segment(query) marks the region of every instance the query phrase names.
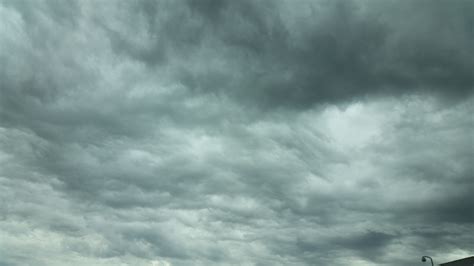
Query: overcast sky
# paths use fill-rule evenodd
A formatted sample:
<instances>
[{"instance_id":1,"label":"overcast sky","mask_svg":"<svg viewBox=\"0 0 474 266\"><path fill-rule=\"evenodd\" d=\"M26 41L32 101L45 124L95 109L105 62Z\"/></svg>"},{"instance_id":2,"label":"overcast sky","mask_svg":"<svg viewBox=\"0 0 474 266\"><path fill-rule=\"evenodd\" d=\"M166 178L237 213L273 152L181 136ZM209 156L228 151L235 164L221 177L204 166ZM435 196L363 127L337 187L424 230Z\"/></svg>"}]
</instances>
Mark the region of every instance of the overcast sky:
<instances>
[{"instance_id":1,"label":"overcast sky","mask_svg":"<svg viewBox=\"0 0 474 266\"><path fill-rule=\"evenodd\" d=\"M422 265L421 255L431 255L438 263L473 255L474 242L474 117L474 1L468 0L359 0L190 0L124 1L0 0L0 266L129 265L146 266L209 265L340 265L369 266Z\"/></svg>"}]
</instances>

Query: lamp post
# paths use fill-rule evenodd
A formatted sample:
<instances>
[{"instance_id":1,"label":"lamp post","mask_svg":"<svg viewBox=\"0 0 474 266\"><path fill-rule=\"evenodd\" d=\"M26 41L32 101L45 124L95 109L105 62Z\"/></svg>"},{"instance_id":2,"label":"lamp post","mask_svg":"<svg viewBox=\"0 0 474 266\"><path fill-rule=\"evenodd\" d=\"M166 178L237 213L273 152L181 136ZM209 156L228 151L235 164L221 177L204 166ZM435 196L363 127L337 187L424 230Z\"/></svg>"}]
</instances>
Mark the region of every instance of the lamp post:
<instances>
[{"instance_id":1,"label":"lamp post","mask_svg":"<svg viewBox=\"0 0 474 266\"><path fill-rule=\"evenodd\" d=\"M433 259L431 257L427 256L422 256L421 260L422 262L426 262L426 258L429 258L431 262L431 265L434 266Z\"/></svg>"}]
</instances>

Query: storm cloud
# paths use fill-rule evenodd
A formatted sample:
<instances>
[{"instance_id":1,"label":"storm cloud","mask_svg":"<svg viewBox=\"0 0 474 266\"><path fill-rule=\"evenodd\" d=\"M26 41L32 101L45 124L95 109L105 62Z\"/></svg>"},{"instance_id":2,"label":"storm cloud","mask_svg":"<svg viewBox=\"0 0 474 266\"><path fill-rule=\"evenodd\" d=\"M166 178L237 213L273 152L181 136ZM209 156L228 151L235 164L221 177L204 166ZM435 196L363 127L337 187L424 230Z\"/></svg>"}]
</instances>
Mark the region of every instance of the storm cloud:
<instances>
[{"instance_id":1,"label":"storm cloud","mask_svg":"<svg viewBox=\"0 0 474 266\"><path fill-rule=\"evenodd\" d=\"M106 1L0 0L0 265L387 265L415 265L422 255L431 255L438 263L472 255L474 223L474 121L472 115L474 111L474 2L466 0L442 1L349 1L304 0L292 1L168 0Z\"/></svg>"}]
</instances>

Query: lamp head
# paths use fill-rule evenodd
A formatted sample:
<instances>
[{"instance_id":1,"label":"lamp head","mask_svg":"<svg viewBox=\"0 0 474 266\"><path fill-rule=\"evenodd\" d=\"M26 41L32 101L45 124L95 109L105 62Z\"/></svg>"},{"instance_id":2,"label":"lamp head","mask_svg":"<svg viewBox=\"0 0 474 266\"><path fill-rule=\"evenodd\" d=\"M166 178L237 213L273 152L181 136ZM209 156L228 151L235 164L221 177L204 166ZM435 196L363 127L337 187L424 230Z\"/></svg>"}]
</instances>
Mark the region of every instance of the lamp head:
<instances>
[{"instance_id":1,"label":"lamp head","mask_svg":"<svg viewBox=\"0 0 474 266\"><path fill-rule=\"evenodd\" d=\"M430 260L433 266L433 259L429 256L422 256L421 260L422 262L426 262L428 258L429 260L430 258Z\"/></svg>"}]
</instances>

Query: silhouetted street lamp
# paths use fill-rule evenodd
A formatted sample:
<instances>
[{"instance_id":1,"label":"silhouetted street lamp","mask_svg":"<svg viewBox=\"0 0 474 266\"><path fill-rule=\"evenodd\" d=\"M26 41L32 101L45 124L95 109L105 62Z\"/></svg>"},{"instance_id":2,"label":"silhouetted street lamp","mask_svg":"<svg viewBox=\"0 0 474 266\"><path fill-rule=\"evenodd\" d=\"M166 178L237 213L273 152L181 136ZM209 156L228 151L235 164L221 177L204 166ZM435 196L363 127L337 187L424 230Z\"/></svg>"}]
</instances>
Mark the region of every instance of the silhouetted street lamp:
<instances>
[{"instance_id":1,"label":"silhouetted street lamp","mask_svg":"<svg viewBox=\"0 0 474 266\"><path fill-rule=\"evenodd\" d=\"M427 256L422 256L421 260L422 262L426 262L426 258L429 258L431 262L431 265L434 266L433 261L433 259L431 257Z\"/></svg>"}]
</instances>

